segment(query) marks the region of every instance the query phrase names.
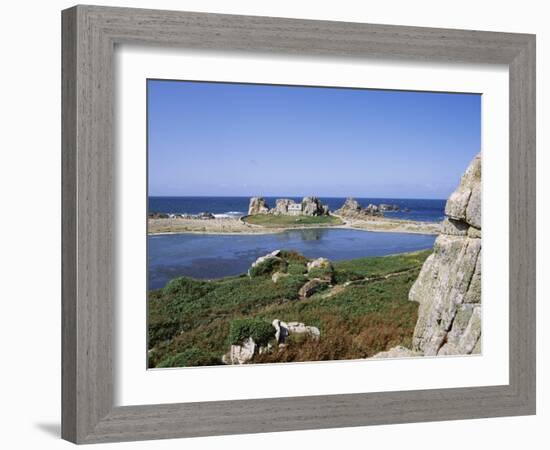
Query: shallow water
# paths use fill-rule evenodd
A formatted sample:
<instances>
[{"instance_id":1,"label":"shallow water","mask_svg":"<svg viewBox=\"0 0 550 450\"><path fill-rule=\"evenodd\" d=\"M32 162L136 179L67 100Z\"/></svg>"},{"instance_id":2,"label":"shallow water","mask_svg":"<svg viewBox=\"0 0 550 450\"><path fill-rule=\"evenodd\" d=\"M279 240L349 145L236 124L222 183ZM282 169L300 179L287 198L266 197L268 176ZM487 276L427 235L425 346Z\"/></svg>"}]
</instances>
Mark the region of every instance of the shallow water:
<instances>
[{"instance_id":1,"label":"shallow water","mask_svg":"<svg viewBox=\"0 0 550 450\"><path fill-rule=\"evenodd\" d=\"M206 235L185 233L177 234L148 236L148 289L157 289L163 287L170 279L180 276L187 276L203 279L211 279L244 273L257 258L277 249L293 249L310 258L325 257L333 261L372 256L380 256L415 251L433 247L436 236L405 233L389 233L339 229L310 229L308 230L292 230L281 233L261 235Z\"/></svg>"}]
</instances>

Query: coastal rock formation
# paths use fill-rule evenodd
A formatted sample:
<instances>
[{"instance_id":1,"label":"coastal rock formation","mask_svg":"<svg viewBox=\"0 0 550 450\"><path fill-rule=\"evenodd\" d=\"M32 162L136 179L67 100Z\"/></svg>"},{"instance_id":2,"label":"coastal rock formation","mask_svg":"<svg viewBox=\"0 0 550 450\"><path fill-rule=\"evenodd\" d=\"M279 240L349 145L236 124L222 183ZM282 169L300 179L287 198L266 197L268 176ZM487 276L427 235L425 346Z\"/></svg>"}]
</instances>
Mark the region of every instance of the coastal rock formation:
<instances>
[{"instance_id":1,"label":"coastal rock formation","mask_svg":"<svg viewBox=\"0 0 550 450\"><path fill-rule=\"evenodd\" d=\"M346 217L357 218L361 218L367 216L382 216L383 214L381 210L377 205L369 204L365 209L353 198L347 198L345 202L340 209L336 210L336 214Z\"/></svg>"},{"instance_id":2,"label":"coastal rock formation","mask_svg":"<svg viewBox=\"0 0 550 450\"><path fill-rule=\"evenodd\" d=\"M481 349L481 176L481 158L479 154L474 159L463 176L459 186L447 202L445 210L447 217L442 227L442 233L435 241L434 252L425 262L418 278L410 290L409 300L419 302L419 315L413 338L413 351L422 352L425 356L479 353Z\"/></svg>"},{"instance_id":3,"label":"coastal rock formation","mask_svg":"<svg viewBox=\"0 0 550 450\"><path fill-rule=\"evenodd\" d=\"M399 205L393 204L387 204L381 203L383 204L378 205L379 210L383 212L386 211L400 211L400 209Z\"/></svg>"},{"instance_id":4,"label":"coastal rock formation","mask_svg":"<svg viewBox=\"0 0 550 450\"><path fill-rule=\"evenodd\" d=\"M266 200L262 197L253 197L250 199L249 206L248 215L266 214L269 213L269 207L266 202Z\"/></svg>"},{"instance_id":5,"label":"coastal rock formation","mask_svg":"<svg viewBox=\"0 0 550 450\"><path fill-rule=\"evenodd\" d=\"M342 206L337 212L344 214L345 213L358 213L360 212L362 208L358 202L353 198L347 198L343 205Z\"/></svg>"},{"instance_id":6,"label":"coastal rock formation","mask_svg":"<svg viewBox=\"0 0 550 450\"><path fill-rule=\"evenodd\" d=\"M329 209L327 205L323 205L320 200L316 197L304 197L302 201L302 214L310 216L320 216L329 214Z\"/></svg>"},{"instance_id":7,"label":"coastal rock formation","mask_svg":"<svg viewBox=\"0 0 550 450\"><path fill-rule=\"evenodd\" d=\"M316 216L329 215L329 209L328 205L323 205L318 197L304 197L301 202L298 203L291 199L281 198L283 199L277 199L274 209L270 209L263 197L254 197L250 199L249 206L248 215L266 214L283 215L299 215Z\"/></svg>"},{"instance_id":8,"label":"coastal rock formation","mask_svg":"<svg viewBox=\"0 0 550 450\"><path fill-rule=\"evenodd\" d=\"M285 215L289 214L289 208L292 210L297 210L299 206L299 213L301 213L301 205L297 204L294 200L288 199L277 199L275 208L273 208L270 212L277 215Z\"/></svg>"},{"instance_id":9,"label":"coastal rock formation","mask_svg":"<svg viewBox=\"0 0 550 450\"><path fill-rule=\"evenodd\" d=\"M481 156L477 154L462 177L459 186L448 199L445 210L446 217L441 228L441 233L435 241L433 253L426 260L417 279L409 291L409 300L419 303L418 317L413 337L412 350L399 346L377 354L372 358L449 355L461 355L481 353L481 246Z\"/></svg>"}]
</instances>

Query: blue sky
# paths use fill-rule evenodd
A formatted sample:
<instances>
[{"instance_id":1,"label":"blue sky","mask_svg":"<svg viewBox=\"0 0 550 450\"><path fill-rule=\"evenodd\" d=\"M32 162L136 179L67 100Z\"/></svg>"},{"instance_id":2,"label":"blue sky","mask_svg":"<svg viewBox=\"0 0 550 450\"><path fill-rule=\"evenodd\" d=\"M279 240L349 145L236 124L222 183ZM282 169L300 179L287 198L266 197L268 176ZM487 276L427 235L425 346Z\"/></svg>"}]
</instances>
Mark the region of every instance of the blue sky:
<instances>
[{"instance_id":1,"label":"blue sky","mask_svg":"<svg viewBox=\"0 0 550 450\"><path fill-rule=\"evenodd\" d=\"M296 196L313 195L328 197L447 198L457 185L470 160L479 152L481 144L481 96L476 94L457 94L357 89L345 89L148 80L148 156L149 196L253 196Z\"/></svg>"}]
</instances>

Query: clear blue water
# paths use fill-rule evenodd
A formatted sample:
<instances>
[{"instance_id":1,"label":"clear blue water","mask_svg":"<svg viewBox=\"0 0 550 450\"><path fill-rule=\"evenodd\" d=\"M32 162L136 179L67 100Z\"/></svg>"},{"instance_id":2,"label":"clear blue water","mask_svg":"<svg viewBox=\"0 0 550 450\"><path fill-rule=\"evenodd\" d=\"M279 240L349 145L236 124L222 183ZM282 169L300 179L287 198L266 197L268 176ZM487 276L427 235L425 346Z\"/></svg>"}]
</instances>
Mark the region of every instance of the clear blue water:
<instances>
[{"instance_id":1,"label":"clear blue water","mask_svg":"<svg viewBox=\"0 0 550 450\"><path fill-rule=\"evenodd\" d=\"M209 212L215 214L241 216L246 214L248 210L249 197L149 197L148 212L153 213L196 214L203 212ZM443 220L444 214L445 200L431 199L403 199L381 198L355 198L362 206L366 206L370 203L377 204L383 203L396 204L401 207L401 211L383 213L388 217L422 221L437 222ZM333 211L341 207L345 201L345 198L325 198L321 197L321 201L329 206L330 210ZM270 207L275 206L275 200L282 197L265 197ZM293 199L297 202L302 200L297 197L284 197ZM403 211L404 208L409 208L410 212Z\"/></svg>"},{"instance_id":2,"label":"clear blue water","mask_svg":"<svg viewBox=\"0 0 550 450\"><path fill-rule=\"evenodd\" d=\"M188 276L201 279L210 279L245 273L255 259L276 249L293 249L310 258L325 257L333 261L372 256L379 256L414 251L432 247L436 236L404 233L387 233L340 229L311 229L307 230L292 230L277 234L261 235L214 235L188 234L148 235L148 289L162 288L170 279L180 276Z\"/></svg>"}]
</instances>

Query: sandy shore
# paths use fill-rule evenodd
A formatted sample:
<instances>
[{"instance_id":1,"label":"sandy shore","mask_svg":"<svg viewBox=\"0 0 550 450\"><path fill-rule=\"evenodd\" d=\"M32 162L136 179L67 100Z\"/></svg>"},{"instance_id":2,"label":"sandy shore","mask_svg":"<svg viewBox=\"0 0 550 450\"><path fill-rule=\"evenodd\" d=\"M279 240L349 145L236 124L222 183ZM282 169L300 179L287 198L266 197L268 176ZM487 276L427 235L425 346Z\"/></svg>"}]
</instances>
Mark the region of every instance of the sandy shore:
<instances>
[{"instance_id":1,"label":"sandy shore","mask_svg":"<svg viewBox=\"0 0 550 450\"><path fill-rule=\"evenodd\" d=\"M427 234L439 234L440 227L439 223L422 222L374 217L367 219L348 219L341 217L345 223L341 225L318 225L293 227L270 228L249 224L235 218L198 219L190 218L148 218L148 234L157 234L186 233L214 234L268 234L279 233L287 230L295 229L330 228L352 229L379 232L393 232Z\"/></svg>"}]
</instances>

